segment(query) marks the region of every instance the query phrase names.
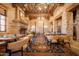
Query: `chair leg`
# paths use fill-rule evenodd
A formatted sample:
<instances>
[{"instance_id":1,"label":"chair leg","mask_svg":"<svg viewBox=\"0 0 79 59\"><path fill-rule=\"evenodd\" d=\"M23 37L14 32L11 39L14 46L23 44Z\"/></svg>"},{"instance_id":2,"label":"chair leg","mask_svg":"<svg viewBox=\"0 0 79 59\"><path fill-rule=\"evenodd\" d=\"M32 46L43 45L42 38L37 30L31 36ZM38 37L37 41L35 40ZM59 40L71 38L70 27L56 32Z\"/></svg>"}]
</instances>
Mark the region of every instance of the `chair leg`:
<instances>
[{"instance_id":1,"label":"chair leg","mask_svg":"<svg viewBox=\"0 0 79 59\"><path fill-rule=\"evenodd\" d=\"M21 48L21 56L23 56L23 48Z\"/></svg>"},{"instance_id":2,"label":"chair leg","mask_svg":"<svg viewBox=\"0 0 79 59\"><path fill-rule=\"evenodd\" d=\"M9 51L9 55L10 57L12 53L10 49Z\"/></svg>"},{"instance_id":3,"label":"chair leg","mask_svg":"<svg viewBox=\"0 0 79 59\"><path fill-rule=\"evenodd\" d=\"M11 53L9 53L9 56L11 56Z\"/></svg>"},{"instance_id":4,"label":"chair leg","mask_svg":"<svg viewBox=\"0 0 79 59\"><path fill-rule=\"evenodd\" d=\"M21 56L23 56L23 51L21 51Z\"/></svg>"},{"instance_id":5,"label":"chair leg","mask_svg":"<svg viewBox=\"0 0 79 59\"><path fill-rule=\"evenodd\" d=\"M68 43L70 48L71 48L70 43Z\"/></svg>"},{"instance_id":6,"label":"chair leg","mask_svg":"<svg viewBox=\"0 0 79 59\"><path fill-rule=\"evenodd\" d=\"M28 48L26 48L26 53L28 50Z\"/></svg>"}]
</instances>

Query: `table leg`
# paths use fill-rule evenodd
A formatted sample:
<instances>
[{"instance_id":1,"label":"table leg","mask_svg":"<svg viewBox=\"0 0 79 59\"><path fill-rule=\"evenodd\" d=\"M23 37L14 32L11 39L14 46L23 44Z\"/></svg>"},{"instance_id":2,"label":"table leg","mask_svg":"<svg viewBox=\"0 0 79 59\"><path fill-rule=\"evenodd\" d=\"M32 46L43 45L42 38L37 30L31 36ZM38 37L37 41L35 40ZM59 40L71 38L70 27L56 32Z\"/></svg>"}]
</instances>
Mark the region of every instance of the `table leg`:
<instances>
[{"instance_id":1,"label":"table leg","mask_svg":"<svg viewBox=\"0 0 79 59\"><path fill-rule=\"evenodd\" d=\"M5 53L7 53L7 43L9 42L6 42L5 49Z\"/></svg>"}]
</instances>

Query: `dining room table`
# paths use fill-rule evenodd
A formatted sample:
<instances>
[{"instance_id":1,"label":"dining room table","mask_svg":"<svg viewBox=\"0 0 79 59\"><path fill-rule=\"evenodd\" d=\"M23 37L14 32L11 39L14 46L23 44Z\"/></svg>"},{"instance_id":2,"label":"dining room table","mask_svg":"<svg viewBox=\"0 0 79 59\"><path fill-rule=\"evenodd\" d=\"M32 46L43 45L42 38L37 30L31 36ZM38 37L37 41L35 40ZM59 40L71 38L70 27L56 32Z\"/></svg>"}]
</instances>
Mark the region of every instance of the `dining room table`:
<instances>
[{"instance_id":1,"label":"dining room table","mask_svg":"<svg viewBox=\"0 0 79 59\"><path fill-rule=\"evenodd\" d=\"M5 46L5 52L7 52L7 44L13 42L17 41L16 40L16 38L0 38L0 44L1 42L0 47Z\"/></svg>"}]
</instances>

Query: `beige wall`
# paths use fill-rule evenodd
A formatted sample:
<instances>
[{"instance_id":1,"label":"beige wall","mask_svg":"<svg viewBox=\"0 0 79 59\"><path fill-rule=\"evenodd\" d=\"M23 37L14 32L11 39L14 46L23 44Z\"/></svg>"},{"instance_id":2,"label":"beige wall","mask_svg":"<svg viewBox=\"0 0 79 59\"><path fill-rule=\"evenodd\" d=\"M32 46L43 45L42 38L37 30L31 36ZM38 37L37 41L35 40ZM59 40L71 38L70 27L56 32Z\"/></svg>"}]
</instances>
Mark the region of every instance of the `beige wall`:
<instances>
[{"instance_id":1,"label":"beige wall","mask_svg":"<svg viewBox=\"0 0 79 59\"><path fill-rule=\"evenodd\" d=\"M62 20L62 26L61 27L62 29L61 30L62 32L60 33L66 34L67 32L67 22L66 18L67 20L66 13L64 6L61 6L57 8L56 9L54 12L53 21L54 19L53 23L54 21L54 32L57 33L57 24L56 20L61 17L62 18L61 22ZM64 18L64 16L65 16L65 17Z\"/></svg>"},{"instance_id":2,"label":"beige wall","mask_svg":"<svg viewBox=\"0 0 79 59\"><path fill-rule=\"evenodd\" d=\"M7 10L6 8L7 14L6 12L7 16L6 21L7 19L6 24L7 22L6 26L7 24L7 28L6 32L0 32L0 36L1 35L12 33L15 33L16 29L17 28L10 26L13 25L12 19L13 21L15 18L15 8L13 8L11 4L7 3L9 4L1 4L5 6L6 6Z\"/></svg>"},{"instance_id":3,"label":"beige wall","mask_svg":"<svg viewBox=\"0 0 79 59\"><path fill-rule=\"evenodd\" d=\"M7 25L7 31L5 32L0 32L0 35L3 35L6 34L4 35L9 34L19 34L19 28L21 27L19 27L17 22L13 22L13 19L15 21L19 21L20 20L19 15L19 9L21 8L17 8L17 11L15 7L13 7L11 3L6 3L1 5L3 8L5 5L6 9L7 13L6 12L7 16L7 20L6 18L7 22L6 21ZM16 13L16 12L17 12L18 13ZM16 15L17 14L17 17ZM24 20L23 19L23 21L24 21Z\"/></svg>"},{"instance_id":4,"label":"beige wall","mask_svg":"<svg viewBox=\"0 0 79 59\"><path fill-rule=\"evenodd\" d=\"M68 12L73 8L75 8L75 6L79 5L77 4L66 4L63 6L58 8L54 11L54 15L52 20L54 23L54 32L56 32L56 21L55 20L60 17L62 16L62 33L66 33L71 36L73 36L73 16L72 12ZM72 38L70 42L71 46L71 50L77 54L79 55L79 39L78 41L74 41ZM76 17L78 17L76 26L77 28L77 37L79 37L79 23L78 18L79 20L79 15Z\"/></svg>"}]
</instances>

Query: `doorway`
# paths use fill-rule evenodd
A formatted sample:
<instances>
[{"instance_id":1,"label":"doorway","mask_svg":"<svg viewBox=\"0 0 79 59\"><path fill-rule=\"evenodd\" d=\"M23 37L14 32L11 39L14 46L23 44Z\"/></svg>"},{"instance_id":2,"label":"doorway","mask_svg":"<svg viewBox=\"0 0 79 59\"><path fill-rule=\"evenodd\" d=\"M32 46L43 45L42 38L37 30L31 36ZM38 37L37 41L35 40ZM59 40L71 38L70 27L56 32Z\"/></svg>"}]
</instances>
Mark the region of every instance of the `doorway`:
<instances>
[{"instance_id":1,"label":"doorway","mask_svg":"<svg viewBox=\"0 0 79 59\"><path fill-rule=\"evenodd\" d=\"M76 30L76 22L77 10L75 10L77 9L73 10L73 40L76 40L77 38L77 36L76 33L77 35Z\"/></svg>"}]
</instances>

